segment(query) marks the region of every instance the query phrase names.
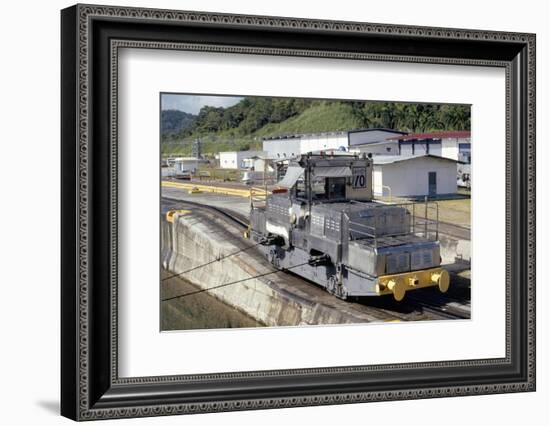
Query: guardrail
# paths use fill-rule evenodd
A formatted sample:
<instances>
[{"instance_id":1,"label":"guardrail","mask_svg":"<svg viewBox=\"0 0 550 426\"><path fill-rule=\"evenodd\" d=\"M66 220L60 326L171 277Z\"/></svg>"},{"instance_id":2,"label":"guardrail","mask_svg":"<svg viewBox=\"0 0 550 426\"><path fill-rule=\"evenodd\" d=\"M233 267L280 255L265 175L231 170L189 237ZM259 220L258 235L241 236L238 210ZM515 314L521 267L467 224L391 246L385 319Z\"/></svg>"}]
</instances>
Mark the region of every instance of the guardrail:
<instances>
[{"instance_id":1,"label":"guardrail","mask_svg":"<svg viewBox=\"0 0 550 426\"><path fill-rule=\"evenodd\" d=\"M426 200L422 203L405 203L403 206L407 207L412 216L411 224L412 232L417 235L422 233L426 239L431 234L435 234L435 239L437 240L439 236L439 207L437 202L429 201ZM424 210L424 216L418 215ZM436 217L430 219L430 215ZM418 211L420 207L420 213Z\"/></svg>"},{"instance_id":2,"label":"guardrail","mask_svg":"<svg viewBox=\"0 0 550 426\"><path fill-rule=\"evenodd\" d=\"M236 196L247 198L251 198L252 194L256 198L262 197L265 200L267 192L263 189L253 187L251 188L233 188L220 186L206 185L193 183L191 182L187 183L167 181L161 181L161 187L175 188L187 190L193 190L195 189L201 192L213 193Z\"/></svg>"},{"instance_id":3,"label":"guardrail","mask_svg":"<svg viewBox=\"0 0 550 426\"><path fill-rule=\"evenodd\" d=\"M349 221L349 240L369 239L373 239L373 240L376 245L376 236L377 238L376 228L362 223ZM362 236L361 238L354 237L354 234L358 234ZM360 230L356 228L363 228Z\"/></svg>"},{"instance_id":4,"label":"guardrail","mask_svg":"<svg viewBox=\"0 0 550 426\"><path fill-rule=\"evenodd\" d=\"M262 189L255 188L251 188L249 193L250 205L252 209L257 208L265 208L267 199L267 194L266 190Z\"/></svg>"},{"instance_id":5,"label":"guardrail","mask_svg":"<svg viewBox=\"0 0 550 426\"><path fill-rule=\"evenodd\" d=\"M409 233L429 239L439 240L439 208L438 203L426 200L422 203L410 203L386 204L374 207L373 205L358 201L353 201L353 204L364 204L366 208L400 207L405 208L409 211L410 216ZM396 237L406 234L400 233L388 233L380 234L377 230L376 226L367 225L367 224L355 221L350 221L348 216L349 232L348 238L350 241L357 240L369 240L374 247L378 247L378 238L383 237Z\"/></svg>"}]
</instances>

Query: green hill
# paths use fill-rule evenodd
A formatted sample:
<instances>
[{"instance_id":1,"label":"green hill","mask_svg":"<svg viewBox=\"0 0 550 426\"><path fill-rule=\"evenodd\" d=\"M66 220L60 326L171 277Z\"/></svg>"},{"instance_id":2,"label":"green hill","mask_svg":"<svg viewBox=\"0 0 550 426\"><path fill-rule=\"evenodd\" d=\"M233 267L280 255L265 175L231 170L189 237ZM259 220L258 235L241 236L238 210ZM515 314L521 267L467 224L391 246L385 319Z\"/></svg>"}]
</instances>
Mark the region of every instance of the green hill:
<instances>
[{"instance_id":1,"label":"green hill","mask_svg":"<svg viewBox=\"0 0 550 426\"><path fill-rule=\"evenodd\" d=\"M161 110L161 127L163 135L177 134L186 129L190 128L193 124L196 118L196 116L182 111L170 109L168 110Z\"/></svg>"},{"instance_id":2,"label":"green hill","mask_svg":"<svg viewBox=\"0 0 550 426\"><path fill-rule=\"evenodd\" d=\"M270 123L257 130L254 135L263 137L270 136L278 136L286 134L299 133L310 133L356 129L361 127L361 121L354 115L352 105L343 103L323 101L308 108L298 115L290 118L280 123Z\"/></svg>"},{"instance_id":3,"label":"green hill","mask_svg":"<svg viewBox=\"0 0 550 426\"><path fill-rule=\"evenodd\" d=\"M202 141L202 148L204 153L216 153L221 151L244 150L250 149L257 150L262 150L262 137L277 136L288 134L344 130L360 128L361 124L352 113L352 107L348 104L336 102L321 101L313 104L302 112L278 123L268 123L258 129L247 134L243 134L239 128L206 132L201 135L195 134L188 138L167 140L163 144L163 154L183 154L187 155L191 153L191 140L195 137L200 137Z\"/></svg>"},{"instance_id":4,"label":"green hill","mask_svg":"<svg viewBox=\"0 0 550 426\"><path fill-rule=\"evenodd\" d=\"M228 108L204 106L195 117L184 117L187 123L179 125L176 114L170 113L170 129L161 128L163 154L189 155L191 151L191 144L194 139L200 138L202 142L202 151L206 154L213 154L223 151L255 149L259 151L262 147L262 138L270 136L279 136L287 134L312 133L328 131L342 131L363 128L381 127L416 132L450 130L470 130L470 107L465 105L410 104L387 102L339 101L305 99L248 97Z\"/></svg>"}]
</instances>

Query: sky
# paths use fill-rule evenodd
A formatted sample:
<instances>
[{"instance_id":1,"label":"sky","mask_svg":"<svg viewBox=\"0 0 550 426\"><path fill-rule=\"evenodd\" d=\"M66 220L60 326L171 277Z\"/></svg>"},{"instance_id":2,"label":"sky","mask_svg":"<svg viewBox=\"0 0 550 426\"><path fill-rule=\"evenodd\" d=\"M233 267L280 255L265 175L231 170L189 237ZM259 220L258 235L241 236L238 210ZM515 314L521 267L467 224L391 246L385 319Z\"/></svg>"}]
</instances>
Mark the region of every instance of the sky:
<instances>
[{"instance_id":1,"label":"sky","mask_svg":"<svg viewBox=\"0 0 550 426\"><path fill-rule=\"evenodd\" d=\"M163 110L174 109L186 112L192 114L197 114L203 106L224 107L228 107L237 103L244 98L240 97L224 96L203 96L176 94L161 94L161 109Z\"/></svg>"}]
</instances>

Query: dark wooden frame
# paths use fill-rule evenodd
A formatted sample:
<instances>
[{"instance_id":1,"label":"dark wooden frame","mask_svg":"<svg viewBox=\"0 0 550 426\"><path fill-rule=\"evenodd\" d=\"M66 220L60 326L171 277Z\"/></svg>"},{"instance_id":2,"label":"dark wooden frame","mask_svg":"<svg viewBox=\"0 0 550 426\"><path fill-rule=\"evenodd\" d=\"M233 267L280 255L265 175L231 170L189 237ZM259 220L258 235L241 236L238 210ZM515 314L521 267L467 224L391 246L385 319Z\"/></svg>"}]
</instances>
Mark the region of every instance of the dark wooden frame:
<instances>
[{"instance_id":1,"label":"dark wooden frame","mask_svg":"<svg viewBox=\"0 0 550 426\"><path fill-rule=\"evenodd\" d=\"M61 414L75 420L266 408L525 391L534 391L535 384L535 35L527 34L251 16L80 5L63 10L61 16L62 38L62 114L61 123L62 197L61 370ZM320 369L283 370L187 376L119 378L117 373L116 278L117 239L116 98L116 49L123 46L168 49L187 49L336 58L494 66L506 68L507 137L506 200L507 207L506 288L507 337L505 358L477 360L373 366L330 366Z\"/></svg>"}]
</instances>

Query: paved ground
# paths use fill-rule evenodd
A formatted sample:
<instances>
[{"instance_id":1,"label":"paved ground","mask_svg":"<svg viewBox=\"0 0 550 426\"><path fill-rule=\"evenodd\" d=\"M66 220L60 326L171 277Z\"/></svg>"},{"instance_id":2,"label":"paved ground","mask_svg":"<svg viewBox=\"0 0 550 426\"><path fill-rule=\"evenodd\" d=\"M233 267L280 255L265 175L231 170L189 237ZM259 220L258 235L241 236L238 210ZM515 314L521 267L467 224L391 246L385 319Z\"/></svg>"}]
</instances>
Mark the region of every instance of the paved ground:
<instances>
[{"instance_id":1,"label":"paved ground","mask_svg":"<svg viewBox=\"0 0 550 426\"><path fill-rule=\"evenodd\" d=\"M249 216L250 208L250 203L249 199L242 197L208 193L189 194L188 191L176 188L162 187L162 196L174 200L180 200L184 201L186 200L195 202L204 203L211 206L233 210L247 217Z\"/></svg>"}]
</instances>

